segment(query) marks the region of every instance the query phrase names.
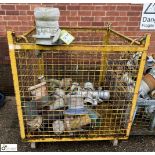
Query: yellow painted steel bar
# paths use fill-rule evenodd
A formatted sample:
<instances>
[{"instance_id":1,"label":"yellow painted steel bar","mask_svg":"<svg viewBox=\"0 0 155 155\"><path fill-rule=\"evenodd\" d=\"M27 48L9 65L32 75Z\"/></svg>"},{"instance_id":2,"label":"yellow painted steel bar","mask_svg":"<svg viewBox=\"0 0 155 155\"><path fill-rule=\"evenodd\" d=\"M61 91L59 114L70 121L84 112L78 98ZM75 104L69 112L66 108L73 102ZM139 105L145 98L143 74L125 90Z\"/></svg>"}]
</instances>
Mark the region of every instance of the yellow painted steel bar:
<instances>
[{"instance_id":1,"label":"yellow painted steel bar","mask_svg":"<svg viewBox=\"0 0 155 155\"><path fill-rule=\"evenodd\" d=\"M13 48L17 50L63 50L74 51L78 50L83 51L88 51L105 52L115 52L113 51L117 52L118 50L118 52L122 51L126 52L131 51L129 52L142 51L147 50L147 48L143 46L131 45L81 45L83 44L76 45L78 44L74 45L74 44L68 46L68 45L51 46L42 46L33 44L29 44L23 43L25 44L19 44L13 45L13 44L9 46L14 46Z\"/></svg>"},{"instance_id":2,"label":"yellow painted steel bar","mask_svg":"<svg viewBox=\"0 0 155 155\"><path fill-rule=\"evenodd\" d=\"M138 45L140 45L140 42L137 41L126 36L112 29L110 29L110 33L111 32L118 35L123 38L127 40L137 44Z\"/></svg>"},{"instance_id":3,"label":"yellow painted steel bar","mask_svg":"<svg viewBox=\"0 0 155 155\"><path fill-rule=\"evenodd\" d=\"M146 51L147 51L150 44L150 42L151 34L147 34L146 36L146 40L145 47Z\"/></svg>"},{"instance_id":4,"label":"yellow painted steel bar","mask_svg":"<svg viewBox=\"0 0 155 155\"><path fill-rule=\"evenodd\" d=\"M100 84L104 81L105 73L107 66L107 54L103 53L102 52L101 62L102 60L101 64L100 69L99 84L102 85ZM106 46L107 44L108 46L109 42L110 33L108 29L107 31L103 45L105 43Z\"/></svg>"},{"instance_id":5,"label":"yellow painted steel bar","mask_svg":"<svg viewBox=\"0 0 155 155\"><path fill-rule=\"evenodd\" d=\"M105 137L101 137L87 138L44 138L30 139L25 140L27 139L24 140L27 142L60 142L65 141L63 142L68 141L92 141L96 140L94 141L99 140L126 140L129 138L127 137L120 137L122 138L111 136L107 136Z\"/></svg>"},{"instance_id":6,"label":"yellow painted steel bar","mask_svg":"<svg viewBox=\"0 0 155 155\"><path fill-rule=\"evenodd\" d=\"M99 78L99 82L100 86L102 82L103 82L105 74L106 69L106 65L107 61L106 63L106 56L107 58L106 54L102 53L101 60L100 73Z\"/></svg>"},{"instance_id":7,"label":"yellow painted steel bar","mask_svg":"<svg viewBox=\"0 0 155 155\"><path fill-rule=\"evenodd\" d=\"M129 136L133 120L133 117L135 110L138 97L138 94L142 78L145 64L147 55L147 53L145 50L142 55L141 61L140 63L139 70L136 83L134 94L132 102L132 106L131 108L129 120L127 130L127 136Z\"/></svg>"},{"instance_id":8,"label":"yellow painted steel bar","mask_svg":"<svg viewBox=\"0 0 155 155\"><path fill-rule=\"evenodd\" d=\"M129 136L131 129L133 118L133 116L135 111L138 95L138 94L141 82L143 74L146 61L148 46L149 48L150 40L151 35L147 35L146 39L145 48L146 49L147 49L146 51L143 51L141 60L139 68L138 76L137 78L135 90L132 102L132 106L131 108L129 122L127 132L127 136Z\"/></svg>"},{"instance_id":9,"label":"yellow painted steel bar","mask_svg":"<svg viewBox=\"0 0 155 155\"><path fill-rule=\"evenodd\" d=\"M27 42L26 36L27 38L27 34L28 35L36 29L34 27L32 28L28 31L25 33L21 35L16 36L18 39L19 42L23 37Z\"/></svg>"},{"instance_id":10,"label":"yellow painted steel bar","mask_svg":"<svg viewBox=\"0 0 155 155\"><path fill-rule=\"evenodd\" d=\"M39 68L39 75L44 75L44 62L43 58L39 58L38 64Z\"/></svg>"},{"instance_id":11,"label":"yellow painted steel bar","mask_svg":"<svg viewBox=\"0 0 155 155\"><path fill-rule=\"evenodd\" d=\"M17 67L15 55L15 51L13 47L9 46L9 52L11 63L12 73L13 75L14 87L16 99L17 110L18 112L18 117L19 121L20 129L21 138L24 139L25 137L25 132L23 118L23 114L21 104L20 94L19 85L18 75L17 71ZM13 39L11 33L12 32L7 32L8 44L10 44L8 45L13 44Z\"/></svg>"}]
</instances>

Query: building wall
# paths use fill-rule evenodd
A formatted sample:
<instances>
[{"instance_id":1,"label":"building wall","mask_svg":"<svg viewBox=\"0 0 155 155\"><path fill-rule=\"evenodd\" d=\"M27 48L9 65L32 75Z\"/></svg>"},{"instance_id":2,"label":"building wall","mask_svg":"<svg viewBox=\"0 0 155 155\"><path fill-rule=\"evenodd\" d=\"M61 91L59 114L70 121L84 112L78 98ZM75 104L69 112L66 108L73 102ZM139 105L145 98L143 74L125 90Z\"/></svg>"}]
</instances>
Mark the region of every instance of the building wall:
<instances>
[{"instance_id":1,"label":"building wall","mask_svg":"<svg viewBox=\"0 0 155 155\"><path fill-rule=\"evenodd\" d=\"M58 4L53 4L0 4L0 21L1 19L0 26L0 64L9 64L8 48L7 44L6 33L7 30L12 30L19 34L27 31L34 26L34 18L33 14L34 8L39 7L59 7L61 15L60 18L60 26L83 27L100 27L105 26L109 23L112 23L112 28L130 37L137 38L141 36L146 33L151 33L152 35L151 40L151 44L149 48L149 52L151 53L155 52L155 31L148 31L140 30L140 23L143 6L142 4L95 4L91 3L87 4L79 4L81 3L71 4L68 3L64 4Z\"/></svg>"}]
</instances>

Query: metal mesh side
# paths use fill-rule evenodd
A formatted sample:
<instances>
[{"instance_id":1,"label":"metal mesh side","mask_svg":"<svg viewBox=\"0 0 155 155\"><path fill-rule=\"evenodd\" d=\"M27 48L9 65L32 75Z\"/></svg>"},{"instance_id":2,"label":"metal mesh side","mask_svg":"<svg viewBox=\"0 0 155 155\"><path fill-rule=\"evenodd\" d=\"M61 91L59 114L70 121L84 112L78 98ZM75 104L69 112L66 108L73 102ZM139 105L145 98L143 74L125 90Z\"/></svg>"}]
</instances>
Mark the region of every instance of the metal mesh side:
<instances>
[{"instance_id":1,"label":"metal mesh side","mask_svg":"<svg viewBox=\"0 0 155 155\"><path fill-rule=\"evenodd\" d=\"M153 130L151 126L153 125L154 115L155 115L154 113L152 114L147 113L146 110L146 108L149 106L140 105L139 104L138 109L136 113L135 118L133 122L131 133L131 134L136 135L155 135L154 128Z\"/></svg>"},{"instance_id":2,"label":"metal mesh side","mask_svg":"<svg viewBox=\"0 0 155 155\"><path fill-rule=\"evenodd\" d=\"M17 70L19 83L20 95L22 103L23 115L24 120L26 137L39 138L49 137L58 138L66 137L71 138L77 138L81 137L85 138L98 137L107 137L109 136L122 137L126 136L127 129L130 111L131 111L132 100L134 92L134 88L132 91L128 89L128 86L122 79L123 74L127 73L127 72L131 74L134 81L136 81L138 75L139 67L139 62L129 68L127 65L129 58L133 56L134 52L121 52L117 51L113 52L109 52L79 51L45 51L23 50L19 50L15 52L17 66ZM73 116L72 120L81 119L79 122L90 122L82 126L69 130L65 128L63 132L57 132L57 133L53 131L53 122L57 120L64 122L65 117L63 113L68 107L67 101L62 108L54 110L49 110L49 105L53 104L52 95L55 91L51 87L50 83L47 82L46 84L48 95L46 96L41 95L41 99L35 101L34 97L28 89L30 87L39 84L38 76L44 75L46 81L51 79L60 80L60 81L65 78L71 78L73 82L77 82L82 89L85 82L91 82L94 86L95 90L99 90L99 87L110 92L110 99L104 101L99 103L95 106L85 103L83 106L91 111L89 115L90 120L86 120L86 117L78 116ZM38 115L42 118L42 122L37 130L31 130L26 123L30 120L34 120ZM66 95L70 93L70 88L64 91ZM94 123L94 118L91 117L97 117Z\"/></svg>"}]
</instances>

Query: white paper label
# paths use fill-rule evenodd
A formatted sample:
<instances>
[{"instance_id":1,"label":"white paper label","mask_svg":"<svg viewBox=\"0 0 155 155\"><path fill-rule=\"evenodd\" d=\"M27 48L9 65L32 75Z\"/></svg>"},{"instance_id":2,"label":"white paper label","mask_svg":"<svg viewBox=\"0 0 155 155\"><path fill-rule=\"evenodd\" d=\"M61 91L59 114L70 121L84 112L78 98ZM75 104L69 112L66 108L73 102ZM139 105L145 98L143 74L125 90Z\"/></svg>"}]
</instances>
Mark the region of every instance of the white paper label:
<instances>
[{"instance_id":1,"label":"white paper label","mask_svg":"<svg viewBox=\"0 0 155 155\"><path fill-rule=\"evenodd\" d=\"M5 152L6 151L11 151L12 152L13 151L17 151L17 144L1 144L1 151Z\"/></svg>"},{"instance_id":2,"label":"white paper label","mask_svg":"<svg viewBox=\"0 0 155 155\"><path fill-rule=\"evenodd\" d=\"M155 3L148 3L143 5L142 17L141 18L140 29L147 29L148 30L155 29Z\"/></svg>"}]
</instances>

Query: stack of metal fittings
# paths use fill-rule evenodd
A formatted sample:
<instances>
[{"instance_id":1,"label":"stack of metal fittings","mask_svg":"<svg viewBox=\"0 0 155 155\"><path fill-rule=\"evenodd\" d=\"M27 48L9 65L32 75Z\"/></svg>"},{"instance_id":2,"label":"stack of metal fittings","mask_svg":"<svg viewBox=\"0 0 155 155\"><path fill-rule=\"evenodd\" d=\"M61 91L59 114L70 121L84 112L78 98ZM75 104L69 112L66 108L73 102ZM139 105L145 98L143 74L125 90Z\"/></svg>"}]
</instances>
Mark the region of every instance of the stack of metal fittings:
<instances>
[{"instance_id":1,"label":"stack of metal fittings","mask_svg":"<svg viewBox=\"0 0 155 155\"><path fill-rule=\"evenodd\" d=\"M60 12L58 8L36 8L34 12L36 27L36 34L32 36L36 38L36 44L45 45L53 45L62 44L64 41L66 44L70 44L74 39L74 37L66 31L64 30L61 31L59 27L59 23L58 21L60 16Z\"/></svg>"},{"instance_id":2,"label":"stack of metal fittings","mask_svg":"<svg viewBox=\"0 0 155 155\"><path fill-rule=\"evenodd\" d=\"M48 95L46 84L46 82L41 82L43 83L40 83L34 86L28 88L28 91L31 91L32 96L33 94L33 99L36 100L40 99L43 95L44 96Z\"/></svg>"},{"instance_id":3,"label":"stack of metal fittings","mask_svg":"<svg viewBox=\"0 0 155 155\"><path fill-rule=\"evenodd\" d=\"M140 52L135 53L137 54L132 54L134 55L130 58L132 59L129 59L129 61L127 63L128 68L130 69L134 69L135 66L137 66L139 59L140 58L142 53Z\"/></svg>"},{"instance_id":4,"label":"stack of metal fittings","mask_svg":"<svg viewBox=\"0 0 155 155\"><path fill-rule=\"evenodd\" d=\"M37 110L37 103L34 101L30 101L32 102L24 102L24 108L25 106L24 111L24 115L25 115L27 116L26 123L27 126L29 131L32 131L39 130L39 132L42 126L42 116L40 116Z\"/></svg>"},{"instance_id":5,"label":"stack of metal fittings","mask_svg":"<svg viewBox=\"0 0 155 155\"><path fill-rule=\"evenodd\" d=\"M62 108L64 107L64 101L65 91L63 89L57 88L56 87L55 93L53 95L54 102L50 105L50 110L52 110Z\"/></svg>"},{"instance_id":6,"label":"stack of metal fittings","mask_svg":"<svg viewBox=\"0 0 155 155\"><path fill-rule=\"evenodd\" d=\"M122 77L122 81L123 81L127 84L127 88L129 92L133 92L135 87L135 83L137 83L132 79L132 75L131 75L128 73L124 73Z\"/></svg>"},{"instance_id":7,"label":"stack of metal fittings","mask_svg":"<svg viewBox=\"0 0 155 155\"><path fill-rule=\"evenodd\" d=\"M151 121L150 125L149 130L153 131L155 128L155 60L153 56L148 56L147 59L144 71L143 79L142 79L139 92L139 97L137 103L137 107L134 115L135 116L137 112L139 106L145 106L145 113L149 116L151 117ZM133 119L134 121L135 117Z\"/></svg>"},{"instance_id":8,"label":"stack of metal fittings","mask_svg":"<svg viewBox=\"0 0 155 155\"><path fill-rule=\"evenodd\" d=\"M139 61L141 57L141 52L138 52L134 54L129 55L131 56L127 58L125 54L124 57L122 57L125 61L124 60L125 66L129 67L128 68L128 72L124 72L119 75L117 75L118 77L118 82L115 83L120 86L118 87L123 90L127 90L128 93L125 95L123 96L126 97L121 99L125 100L123 99L127 100L131 100L133 96L134 91L136 83L136 79L134 71L136 67L137 69L139 65ZM125 127L128 123L128 119L129 120L128 116L125 116L124 121L125 122L124 125ZM131 109L131 108L128 104L127 106L126 111L126 115ZM122 70L121 68L120 70Z\"/></svg>"},{"instance_id":9,"label":"stack of metal fittings","mask_svg":"<svg viewBox=\"0 0 155 155\"><path fill-rule=\"evenodd\" d=\"M129 91L127 92L131 92L127 94L127 98L125 98L130 100L132 98L136 82L133 71L135 69L132 67L138 67L140 56L141 58L141 54L142 53L138 52L137 53L132 55L130 59L129 58L127 62L128 72L124 73L123 74L120 81L124 83L125 83L126 87L123 87Z\"/></svg>"},{"instance_id":10,"label":"stack of metal fittings","mask_svg":"<svg viewBox=\"0 0 155 155\"><path fill-rule=\"evenodd\" d=\"M96 90L91 82L84 83L83 89L80 84L76 82L73 82L71 78L65 78L61 80L51 79L45 80L45 76L41 76L37 79L39 79L40 83L34 86L31 86L28 90L32 96L32 101L24 104L27 106L25 113L29 118L26 119L31 120L26 123L31 132L32 131L43 128L43 124L49 126L48 122L52 123L53 132L56 134L61 134L65 131L74 131L77 129L82 132L87 125L92 128L99 126L100 115L92 108L101 103L105 100L109 100L110 96L109 91L100 89ZM49 120L46 123L45 120ZM40 113L37 111L41 111Z\"/></svg>"},{"instance_id":11,"label":"stack of metal fittings","mask_svg":"<svg viewBox=\"0 0 155 155\"><path fill-rule=\"evenodd\" d=\"M78 131L83 131L83 127L89 125L93 127L93 126L97 126L97 122L99 119L99 114L92 109L88 108L88 103L92 104L92 106L96 105L104 100L108 100L110 97L109 91L95 91L95 90L92 83L88 82L87 81L84 85L84 88L81 88L80 84L76 82L73 82L71 88L70 86L70 91L72 91L65 96L65 101L67 108L68 109L64 110L64 120L57 120L53 122L53 130L55 134L60 134L64 132L64 131L68 131L78 129Z\"/></svg>"},{"instance_id":12,"label":"stack of metal fittings","mask_svg":"<svg viewBox=\"0 0 155 155\"><path fill-rule=\"evenodd\" d=\"M88 113L85 107L85 103L90 104L93 106L97 106L97 104L103 102L103 100L108 100L110 98L110 94L109 91L101 91L103 90L96 91L94 88L93 84L90 82L85 82L83 90L80 86L79 88L79 84L77 82L78 88L76 91L74 88L74 91L68 94L67 97L68 108L64 113L69 115L70 114L84 114ZM75 83L74 82L71 88L75 87Z\"/></svg>"},{"instance_id":13,"label":"stack of metal fittings","mask_svg":"<svg viewBox=\"0 0 155 155\"><path fill-rule=\"evenodd\" d=\"M70 78L66 78L61 80L54 79L50 79L46 81L49 83L50 89L51 92L56 90L56 88L58 88L66 90L69 88L70 88L72 81L72 79Z\"/></svg>"},{"instance_id":14,"label":"stack of metal fittings","mask_svg":"<svg viewBox=\"0 0 155 155\"><path fill-rule=\"evenodd\" d=\"M39 115L38 110L38 108L39 110L41 106L42 108L43 102L45 105L48 97L48 91L46 86L46 82L42 82L34 86L28 88L29 93L30 91L30 96L32 99L32 101L24 103L25 109L24 107L24 112L27 117L26 122L27 125L30 131L39 130L42 126L42 116Z\"/></svg>"}]
</instances>

